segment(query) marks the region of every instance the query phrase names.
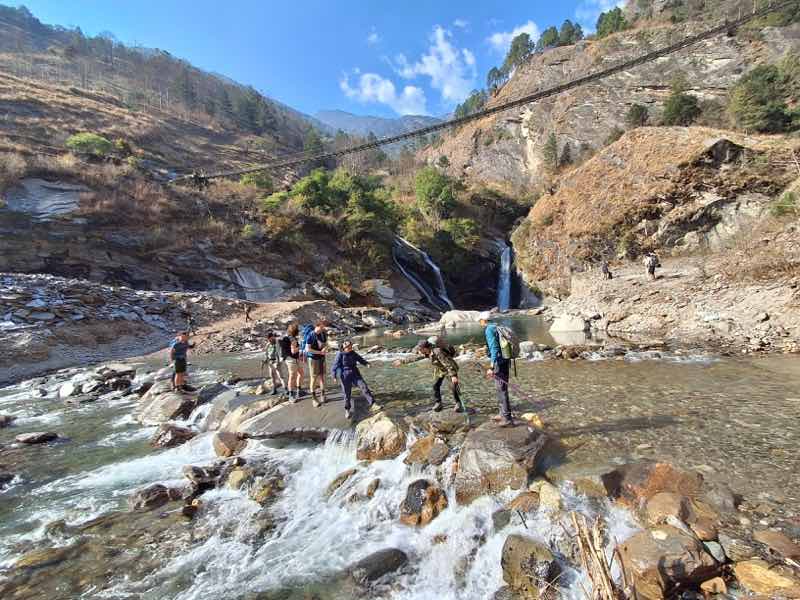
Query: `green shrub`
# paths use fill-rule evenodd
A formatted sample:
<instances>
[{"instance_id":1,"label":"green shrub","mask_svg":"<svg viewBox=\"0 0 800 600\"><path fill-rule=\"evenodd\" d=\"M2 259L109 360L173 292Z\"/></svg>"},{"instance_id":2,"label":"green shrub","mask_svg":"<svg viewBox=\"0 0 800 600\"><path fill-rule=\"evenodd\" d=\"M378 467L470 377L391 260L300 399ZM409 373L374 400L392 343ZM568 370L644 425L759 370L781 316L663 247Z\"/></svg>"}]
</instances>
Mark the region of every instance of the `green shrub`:
<instances>
[{"instance_id":1,"label":"green shrub","mask_svg":"<svg viewBox=\"0 0 800 600\"><path fill-rule=\"evenodd\" d=\"M290 197L289 193L285 192L276 192L262 199L262 211L269 213L277 211L289 201Z\"/></svg>"},{"instance_id":2,"label":"green shrub","mask_svg":"<svg viewBox=\"0 0 800 600\"><path fill-rule=\"evenodd\" d=\"M114 147L109 140L97 134L86 132L75 134L69 137L66 142L66 147L76 154L87 155L100 158L108 156L112 153Z\"/></svg>"},{"instance_id":3,"label":"green shrub","mask_svg":"<svg viewBox=\"0 0 800 600\"><path fill-rule=\"evenodd\" d=\"M133 151L130 143L122 138L116 138L113 143L115 152L119 155L123 157L127 157L131 155Z\"/></svg>"},{"instance_id":4,"label":"green shrub","mask_svg":"<svg viewBox=\"0 0 800 600\"><path fill-rule=\"evenodd\" d=\"M239 182L243 185L255 187L268 193L272 193L274 189L272 180L266 171L261 171L242 175Z\"/></svg>"},{"instance_id":5,"label":"green shrub","mask_svg":"<svg viewBox=\"0 0 800 600\"><path fill-rule=\"evenodd\" d=\"M627 113L625 119L627 125L631 128L635 128L645 126L649 118L648 110L645 106L638 104L632 104Z\"/></svg>"},{"instance_id":6,"label":"green shrub","mask_svg":"<svg viewBox=\"0 0 800 600\"><path fill-rule=\"evenodd\" d=\"M442 228L449 233L454 243L466 250L474 250L480 242L480 232L478 224L472 219L466 218L453 218L445 221Z\"/></svg>"},{"instance_id":7,"label":"green shrub","mask_svg":"<svg viewBox=\"0 0 800 600\"><path fill-rule=\"evenodd\" d=\"M681 74L674 78L671 85L671 92L665 104L662 119L662 124L668 126L688 126L699 116L701 112L697 98L687 93L688 87L685 77Z\"/></svg>"},{"instance_id":8,"label":"green shrub","mask_svg":"<svg viewBox=\"0 0 800 600\"><path fill-rule=\"evenodd\" d=\"M746 130L769 133L783 132L793 129L793 114L787 104L790 88L794 87L792 79L798 73L796 61L787 60L783 63L786 73L777 65L759 65L744 75L731 91L729 111L735 125Z\"/></svg>"},{"instance_id":9,"label":"green shrub","mask_svg":"<svg viewBox=\"0 0 800 600\"><path fill-rule=\"evenodd\" d=\"M434 228L438 229L441 221L449 217L456 205L455 188L454 182L448 177L429 165L418 172L415 179L416 206L419 211Z\"/></svg>"},{"instance_id":10,"label":"green shrub","mask_svg":"<svg viewBox=\"0 0 800 600\"><path fill-rule=\"evenodd\" d=\"M350 279L341 267L337 266L325 272L323 276L323 281L330 286L342 290L348 290L350 287Z\"/></svg>"},{"instance_id":11,"label":"green shrub","mask_svg":"<svg viewBox=\"0 0 800 600\"><path fill-rule=\"evenodd\" d=\"M548 171L553 172L558 168L558 148L556 134L551 132L543 148L543 161L545 166Z\"/></svg>"},{"instance_id":12,"label":"green shrub","mask_svg":"<svg viewBox=\"0 0 800 600\"><path fill-rule=\"evenodd\" d=\"M252 240L257 238L261 236L261 231L259 227L252 223L246 223L243 227L240 233L240 237L245 240Z\"/></svg>"},{"instance_id":13,"label":"green shrub","mask_svg":"<svg viewBox=\"0 0 800 600\"><path fill-rule=\"evenodd\" d=\"M780 198L774 201L770 206L770 211L771 215L777 218L788 216L794 216L800 214L800 207L798 207L797 197L794 192L788 192L783 194Z\"/></svg>"}]
</instances>

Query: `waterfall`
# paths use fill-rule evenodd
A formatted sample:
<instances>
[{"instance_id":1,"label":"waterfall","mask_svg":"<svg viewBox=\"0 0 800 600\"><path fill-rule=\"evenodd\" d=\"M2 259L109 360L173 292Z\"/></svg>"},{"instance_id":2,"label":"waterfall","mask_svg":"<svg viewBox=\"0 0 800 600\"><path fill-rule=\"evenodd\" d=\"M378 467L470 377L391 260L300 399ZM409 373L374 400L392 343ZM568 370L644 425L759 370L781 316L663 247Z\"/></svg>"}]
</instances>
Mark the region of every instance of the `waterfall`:
<instances>
[{"instance_id":1,"label":"waterfall","mask_svg":"<svg viewBox=\"0 0 800 600\"><path fill-rule=\"evenodd\" d=\"M497 294L497 302L498 310L503 311L508 311L511 307L511 302L512 270L513 250L511 245L502 244L502 249Z\"/></svg>"},{"instance_id":2,"label":"waterfall","mask_svg":"<svg viewBox=\"0 0 800 600\"><path fill-rule=\"evenodd\" d=\"M448 295L440 269L431 259L429 255L400 236L396 236L392 254L395 265L409 281L427 300L433 306L441 310L453 310L454 306ZM411 271L408 267L403 265L400 259L398 249L410 250L421 258L433 275L435 285L432 286L421 277Z\"/></svg>"},{"instance_id":3,"label":"waterfall","mask_svg":"<svg viewBox=\"0 0 800 600\"><path fill-rule=\"evenodd\" d=\"M240 267L230 271L231 280L239 286L241 292L246 300L267 302L273 301L281 295L285 290L287 284L280 280L264 276L250 268L246 267Z\"/></svg>"}]
</instances>

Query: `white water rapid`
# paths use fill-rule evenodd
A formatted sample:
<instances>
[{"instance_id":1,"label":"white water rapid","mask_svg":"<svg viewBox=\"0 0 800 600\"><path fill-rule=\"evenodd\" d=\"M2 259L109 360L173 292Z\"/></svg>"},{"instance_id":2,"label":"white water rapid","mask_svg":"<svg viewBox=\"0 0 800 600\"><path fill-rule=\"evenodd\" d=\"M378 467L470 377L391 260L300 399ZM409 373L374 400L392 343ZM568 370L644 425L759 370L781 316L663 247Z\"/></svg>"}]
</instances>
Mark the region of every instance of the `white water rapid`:
<instances>
[{"instance_id":1,"label":"white water rapid","mask_svg":"<svg viewBox=\"0 0 800 600\"><path fill-rule=\"evenodd\" d=\"M412 244L408 240L396 235L396 242L421 256L433 273L436 280L436 288L433 289L421 279L404 267L397 257L395 252L393 252L393 258L396 265L407 279L425 296L429 303L438 308L448 310L453 310L454 306L448 295L440 269L427 253Z\"/></svg>"},{"instance_id":2,"label":"white water rapid","mask_svg":"<svg viewBox=\"0 0 800 600\"><path fill-rule=\"evenodd\" d=\"M511 246L501 242L502 251L501 255L499 276L497 294L497 302L498 310L503 311L508 311L511 307L512 264L513 256L513 250Z\"/></svg>"}]
</instances>

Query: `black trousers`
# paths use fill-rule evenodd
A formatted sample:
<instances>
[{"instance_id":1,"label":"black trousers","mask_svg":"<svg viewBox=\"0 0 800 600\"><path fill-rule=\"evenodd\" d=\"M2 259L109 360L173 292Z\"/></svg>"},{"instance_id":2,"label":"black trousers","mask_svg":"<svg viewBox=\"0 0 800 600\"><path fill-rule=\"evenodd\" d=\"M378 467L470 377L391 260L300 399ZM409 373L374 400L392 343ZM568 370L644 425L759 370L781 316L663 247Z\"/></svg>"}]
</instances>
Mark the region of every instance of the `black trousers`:
<instances>
[{"instance_id":1,"label":"black trousers","mask_svg":"<svg viewBox=\"0 0 800 600\"><path fill-rule=\"evenodd\" d=\"M441 389L445 376L440 377L434 382L433 387L434 397L437 403L442 403L442 398ZM451 381L450 385L454 400L457 405L461 405L461 401L458 386L452 383Z\"/></svg>"},{"instance_id":2,"label":"black trousers","mask_svg":"<svg viewBox=\"0 0 800 600\"><path fill-rule=\"evenodd\" d=\"M504 418L511 419L511 410L508 386L511 362L509 361L499 361L494 370L495 375L496 393L500 415Z\"/></svg>"}]
</instances>

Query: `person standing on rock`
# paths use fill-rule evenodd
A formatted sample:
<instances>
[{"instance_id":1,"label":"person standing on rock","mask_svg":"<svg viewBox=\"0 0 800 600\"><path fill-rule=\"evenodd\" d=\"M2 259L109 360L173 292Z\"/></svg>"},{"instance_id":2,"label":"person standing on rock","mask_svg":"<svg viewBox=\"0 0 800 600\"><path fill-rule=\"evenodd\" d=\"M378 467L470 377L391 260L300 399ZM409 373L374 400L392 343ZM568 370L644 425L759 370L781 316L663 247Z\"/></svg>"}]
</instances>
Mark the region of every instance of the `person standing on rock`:
<instances>
[{"instance_id":1,"label":"person standing on rock","mask_svg":"<svg viewBox=\"0 0 800 600\"><path fill-rule=\"evenodd\" d=\"M660 262L656 254L652 252L646 254L644 258L643 263L646 269L649 278L653 281L657 279L655 272L657 267L660 266Z\"/></svg>"},{"instance_id":2,"label":"person standing on rock","mask_svg":"<svg viewBox=\"0 0 800 600\"><path fill-rule=\"evenodd\" d=\"M280 371L280 358L277 340L277 336L271 330L267 332L267 346L266 346L264 363L268 368L270 379L272 386L272 391L271 395L277 395L279 387L287 388Z\"/></svg>"},{"instance_id":3,"label":"person standing on rock","mask_svg":"<svg viewBox=\"0 0 800 600\"><path fill-rule=\"evenodd\" d=\"M298 402L302 393L301 385L304 374L303 365L301 357L301 349L298 337L300 332L298 323L290 323L285 336L280 339L278 346L280 354L280 359L286 367L287 375L287 388L290 401L294 403Z\"/></svg>"},{"instance_id":4,"label":"person standing on rock","mask_svg":"<svg viewBox=\"0 0 800 600\"><path fill-rule=\"evenodd\" d=\"M174 370L173 381L173 391L189 391L186 385L185 380L187 369L187 358L189 349L194 348L194 344L189 343L189 332L183 331L178 333L177 337L170 345L170 361L172 362Z\"/></svg>"},{"instance_id":5,"label":"person standing on rock","mask_svg":"<svg viewBox=\"0 0 800 600\"><path fill-rule=\"evenodd\" d=\"M251 317L250 312L251 314L252 307L249 303L245 303L244 307L245 321L246 323L252 321Z\"/></svg>"},{"instance_id":6,"label":"person standing on rock","mask_svg":"<svg viewBox=\"0 0 800 600\"><path fill-rule=\"evenodd\" d=\"M613 275L611 271L610 272L610 267L608 261L603 260L601 267L601 272L605 280L609 280L613 279Z\"/></svg>"},{"instance_id":7,"label":"person standing on rock","mask_svg":"<svg viewBox=\"0 0 800 600\"><path fill-rule=\"evenodd\" d=\"M502 426L507 427L514 425L509 396L509 384L511 360L503 356L500 333L497 324L490 322L491 315L487 310L479 314L479 322L484 329L484 333L491 365L486 374L487 378L494 379L496 387L496 394L500 413L491 418Z\"/></svg>"},{"instance_id":8,"label":"person standing on rock","mask_svg":"<svg viewBox=\"0 0 800 600\"><path fill-rule=\"evenodd\" d=\"M368 402L370 408L377 407L374 397L358 368L358 364L369 367L369 363L359 354L354 351L353 344L350 340L345 340L342 345L342 349L336 355L331 372L334 382L340 379L345 402L345 418L350 419L352 415L351 406L351 395L353 384L358 387Z\"/></svg>"},{"instance_id":9,"label":"person standing on rock","mask_svg":"<svg viewBox=\"0 0 800 600\"><path fill-rule=\"evenodd\" d=\"M307 338L305 350L309 363L312 401L315 407L321 407L325 402L325 352L327 345L327 329L328 323L324 319L317 322L313 331ZM319 387L319 397L316 395Z\"/></svg>"},{"instance_id":10,"label":"person standing on rock","mask_svg":"<svg viewBox=\"0 0 800 600\"><path fill-rule=\"evenodd\" d=\"M427 340L420 341L416 348L417 353L429 359L433 367L434 380L433 389L435 401L433 410L437 412L443 410L441 387L445 377L449 377L451 384L451 389L455 404L454 412L464 412L464 407L460 396L459 381L458 373L459 369L458 365L447 349L436 346Z\"/></svg>"}]
</instances>

